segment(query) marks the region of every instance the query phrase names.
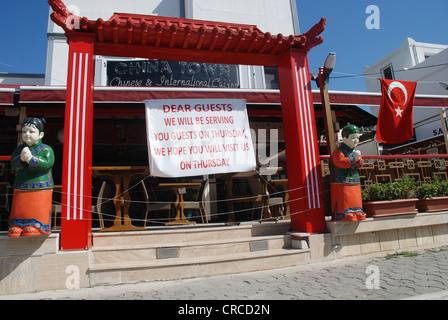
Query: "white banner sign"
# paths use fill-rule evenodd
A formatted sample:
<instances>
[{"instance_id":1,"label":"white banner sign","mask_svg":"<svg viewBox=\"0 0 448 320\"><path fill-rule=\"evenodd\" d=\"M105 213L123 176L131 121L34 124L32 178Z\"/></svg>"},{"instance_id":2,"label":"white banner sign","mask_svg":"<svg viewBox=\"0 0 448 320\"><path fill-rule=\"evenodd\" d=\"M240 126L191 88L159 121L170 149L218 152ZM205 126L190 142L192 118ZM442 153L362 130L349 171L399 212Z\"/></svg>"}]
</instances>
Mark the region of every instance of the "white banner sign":
<instances>
[{"instance_id":1,"label":"white banner sign","mask_svg":"<svg viewBox=\"0 0 448 320\"><path fill-rule=\"evenodd\" d=\"M177 100L145 100L150 174L159 177L182 177L235 172L242 172L254 170L256 166L256 162L246 108L246 100L224 99L181 99Z\"/></svg>"}]
</instances>

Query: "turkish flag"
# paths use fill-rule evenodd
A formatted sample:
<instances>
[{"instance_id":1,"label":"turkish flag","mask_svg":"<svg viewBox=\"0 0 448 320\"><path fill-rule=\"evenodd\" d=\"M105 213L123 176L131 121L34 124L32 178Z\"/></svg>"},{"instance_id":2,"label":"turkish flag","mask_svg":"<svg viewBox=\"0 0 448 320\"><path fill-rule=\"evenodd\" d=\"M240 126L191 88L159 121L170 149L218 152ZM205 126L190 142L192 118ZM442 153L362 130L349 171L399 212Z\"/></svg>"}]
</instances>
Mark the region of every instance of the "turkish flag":
<instances>
[{"instance_id":1,"label":"turkish flag","mask_svg":"<svg viewBox=\"0 0 448 320\"><path fill-rule=\"evenodd\" d=\"M379 112L376 135L376 141L392 144L398 144L408 141L413 135L413 108L415 97L417 82L391 80L383 79L379 79L381 83L382 98Z\"/></svg>"}]
</instances>

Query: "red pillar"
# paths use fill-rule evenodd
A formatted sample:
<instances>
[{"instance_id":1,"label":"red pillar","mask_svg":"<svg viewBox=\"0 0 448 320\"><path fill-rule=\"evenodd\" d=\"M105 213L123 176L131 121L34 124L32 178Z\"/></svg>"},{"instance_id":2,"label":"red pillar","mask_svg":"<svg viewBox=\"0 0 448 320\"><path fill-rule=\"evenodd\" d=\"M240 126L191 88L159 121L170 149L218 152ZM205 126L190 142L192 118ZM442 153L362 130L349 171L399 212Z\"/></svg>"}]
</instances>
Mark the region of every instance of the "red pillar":
<instances>
[{"instance_id":1,"label":"red pillar","mask_svg":"<svg viewBox=\"0 0 448 320\"><path fill-rule=\"evenodd\" d=\"M284 132L286 149L287 165L290 194L290 201L292 230L311 233L322 233L326 231L325 216L323 201L323 192L319 153L319 148L316 130L315 116L311 88L311 82L307 56L307 52L299 49L292 49L283 56L278 66L283 117Z\"/></svg>"},{"instance_id":2,"label":"red pillar","mask_svg":"<svg viewBox=\"0 0 448 320\"><path fill-rule=\"evenodd\" d=\"M94 34L74 33L68 36L69 50L69 58L65 114L62 193L61 250L70 250L88 249L92 246L91 225L91 193L92 183L91 174L92 152L93 104L94 60Z\"/></svg>"}]
</instances>

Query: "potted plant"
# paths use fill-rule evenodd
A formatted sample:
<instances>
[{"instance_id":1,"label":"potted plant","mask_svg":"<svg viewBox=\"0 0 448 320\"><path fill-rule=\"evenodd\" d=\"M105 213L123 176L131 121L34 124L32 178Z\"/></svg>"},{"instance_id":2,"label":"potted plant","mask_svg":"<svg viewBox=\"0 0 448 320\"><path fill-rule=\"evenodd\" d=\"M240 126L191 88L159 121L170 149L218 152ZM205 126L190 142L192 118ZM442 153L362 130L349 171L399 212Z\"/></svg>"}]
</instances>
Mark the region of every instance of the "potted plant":
<instances>
[{"instance_id":1,"label":"potted plant","mask_svg":"<svg viewBox=\"0 0 448 320\"><path fill-rule=\"evenodd\" d=\"M367 186L362 192L363 200L363 208L367 215L367 217L380 217L397 215L414 214L416 213L416 204L418 200L416 195L417 191L417 187L414 181L405 175L401 181L385 183L378 183Z\"/></svg>"},{"instance_id":2,"label":"potted plant","mask_svg":"<svg viewBox=\"0 0 448 320\"><path fill-rule=\"evenodd\" d=\"M448 210L448 181L443 180L439 177L435 176L433 179L433 183L425 183L418 187L417 191L417 195L419 199L417 205L418 211L423 212L428 212L441 211Z\"/></svg>"}]
</instances>

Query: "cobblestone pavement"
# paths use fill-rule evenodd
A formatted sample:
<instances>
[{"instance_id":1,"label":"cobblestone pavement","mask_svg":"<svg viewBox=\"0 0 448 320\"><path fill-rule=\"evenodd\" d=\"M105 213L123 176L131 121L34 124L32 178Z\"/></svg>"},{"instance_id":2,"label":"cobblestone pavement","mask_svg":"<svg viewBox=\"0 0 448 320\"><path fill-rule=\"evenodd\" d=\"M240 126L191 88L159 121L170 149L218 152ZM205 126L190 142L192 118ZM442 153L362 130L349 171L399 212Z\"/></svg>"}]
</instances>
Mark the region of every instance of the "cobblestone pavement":
<instances>
[{"instance_id":1,"label":"cobblestone pavement","mask_svg":"<svg viewBox=\"0 0 448 320\"><path fill-rule=\"evenodd\" d=\"M217 276L205 278L134 284L73 290L56 291L8 296L0 296L0 300L5 299L61 299L66 300L75 299L98 300L336 300L392 300L409 298L414 299L429 299L448 300L448 247L409 252L402 252L374 257L347 258L339 260L274 270L247 273L243 274Z\"/></svg>"}]
</instances>

